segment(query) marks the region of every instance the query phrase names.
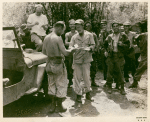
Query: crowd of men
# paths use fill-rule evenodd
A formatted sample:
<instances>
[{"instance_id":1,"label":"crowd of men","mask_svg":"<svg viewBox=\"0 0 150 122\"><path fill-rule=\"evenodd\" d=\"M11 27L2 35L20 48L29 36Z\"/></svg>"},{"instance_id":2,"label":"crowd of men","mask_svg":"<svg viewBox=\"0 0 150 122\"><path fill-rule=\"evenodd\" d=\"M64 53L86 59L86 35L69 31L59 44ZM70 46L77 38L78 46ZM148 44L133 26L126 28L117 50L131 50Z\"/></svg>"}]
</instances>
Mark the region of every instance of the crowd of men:
<instances>
[{"instance_id":1,"label":"crowd of men","mask_svg":"<svg viewBox=\"0 0 150 122\"><path fill-rule=\"evenodd\" d=\"M92 31L92 27L91 22L85 22L81 19L73 20L72 18L69 22L70 32L65 33L65 41L63 42L61 35L64 34L66 27L64 22L60 21L56 22L48 35L46 35L46 31L48 28L48 24L47 17L42 14L42 6L37 4L36 8L36 12L30 15L27 21L27 28L23 29L31 28L30 34L31 38L31 42L35 46L34 48L38 51L42 51L42 53L48 56L46 68L48 79L48 95L51 99L51 105L50 112L64 112L67 110L62 104L63 100L67 94L67 89L72 86L77 96L75 101L78 103L82 103L82 95L86 92L86 99L93 101L91 94L92 90L91 85L95 87L99 87L95 80L96 75L98 68L100 64L102 65L104 80L106 80L104 87L107 87L107 92L111 94L112 92L112 83L115 82L116 84L116 89L118 89L122 95L126 94L124 87L125 87L125 82L129 82L129 72L130 70L134 81L129 88L137 88L138 84L142 75L147 68L147 32L145 31L141 34L136 34L136 32L131 32L130 29L131 25L130 22L125 22L121 28L120 23L115 20L112 24L112 31L107 32L107 20L101 20L100 33L98 36ZM85 86L84 93L81 84L83 81ZM138 65L138 59L141 55L141 60ZM145 30L148 28L144 25ZM27 40L24 36L25 40ZM21 27L24 28L24 26Z\"/></svg>"}]
</instances>

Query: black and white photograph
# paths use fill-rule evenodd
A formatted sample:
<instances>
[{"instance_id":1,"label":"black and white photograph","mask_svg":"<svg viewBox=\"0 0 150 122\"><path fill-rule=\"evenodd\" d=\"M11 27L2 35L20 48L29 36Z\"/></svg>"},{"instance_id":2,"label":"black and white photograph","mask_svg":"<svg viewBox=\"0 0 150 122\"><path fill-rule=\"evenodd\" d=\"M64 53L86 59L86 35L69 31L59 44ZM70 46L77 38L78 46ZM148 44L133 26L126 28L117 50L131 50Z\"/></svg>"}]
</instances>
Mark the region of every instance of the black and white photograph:
<instances>
[{"instance_id":1,"label":"black and white photograph","mask_svg":"<svg viewBox=\"0 0 150 122\"><path fill-rule=\"evenodd\" d=\"M2 57L2 98L2 118L27 118L31 117L38 118L67 117L94 117L98 118L105 117L133 117L137 122L139 121L148 122L148 63L147 65L148 57L148 2L107 2L103 1L75 2L77 1L70 2L66 1L62 2L34 2L8 2L2 1Z\"/></svg>"}]
</instances>

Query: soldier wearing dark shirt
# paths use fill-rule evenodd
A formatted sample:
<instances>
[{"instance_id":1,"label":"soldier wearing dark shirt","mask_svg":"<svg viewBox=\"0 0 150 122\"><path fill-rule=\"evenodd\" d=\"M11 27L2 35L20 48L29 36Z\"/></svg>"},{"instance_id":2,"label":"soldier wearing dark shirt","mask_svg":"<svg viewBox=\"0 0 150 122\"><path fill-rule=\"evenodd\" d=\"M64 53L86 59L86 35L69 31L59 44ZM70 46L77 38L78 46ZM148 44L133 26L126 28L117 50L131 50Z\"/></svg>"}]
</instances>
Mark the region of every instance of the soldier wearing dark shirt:
<instances>
[{"instance_id":1,"label":"soldier wearing dark shirt","mask_svg":"<svg viewBox=\"0 0 150 122\"><path fill-rule=\"evenodd\" d=\"M133 84L128 88L137 88L138 84L138 81L140 81L142 75L145 71L147 68L147 47L148 33L146 32L147 33L143 33L138 36L137 36L136 40L138 44L138 45L140 48L141 56L141 60L137 69L136 70L135 74L133 80L134 78L134 80Z\"/></svg>"},{"instance_id":2,"label":"soldier wearing dark shirt","mask_svg":"<svg viewBox=\"0 0 150 122\"><path fill-rule=\"evenodd\" d=\"M99 56L101 59L103 71L104 80L108 79L107 78L107 71L106 58L104 54L104 42L107 37L109 34L107 31L107 21L106 20L102 20L101 23L101 31L99 35Z\"/></svg>"},{"instance_id":3,"label":"soldier wearing dark shirt","mask_svg":"<svg viewBox=\"0 0 150 122\"><path fill-rule=\"evenodd\" d=\"M96 68L97 69L96 65L97 55L96 56L98 47L98 42L97 35L95 33L91 32L92 27L90 22L86 22L85 26L86 30L92 33L93 35L93 36L95 43L95 47L92 55L93 61L91 62L90 73L92 84L90 85L97 87L99 86L95 83L95 78L97 70L96 72Z\"/></svg>"},{"instance_id":4,"label":"soldier wearing dark shirt","mask_svg":"<svg viewBox=\"0 0 150 122\"><path fill-rule=\"evenodd\" d=\"M104 43L105 47L105 53L104 53L107 58L106 62L108 67L107 76L108 92L109 93L111 94L112 92L112 88L113 78L119 84L117 85L121 85L121 94L124 95L126 94L124 88L124 82L123 71L123 67L125 62L124 58L124 54L125 54L130 44L128 39L126 35L125 34L120 32L119 28L119 24L118 22L114 22L113 21L112 26L114 32L107 37ZM114 72L115 70L115 74Z\"/></svg>"}]
</instances>

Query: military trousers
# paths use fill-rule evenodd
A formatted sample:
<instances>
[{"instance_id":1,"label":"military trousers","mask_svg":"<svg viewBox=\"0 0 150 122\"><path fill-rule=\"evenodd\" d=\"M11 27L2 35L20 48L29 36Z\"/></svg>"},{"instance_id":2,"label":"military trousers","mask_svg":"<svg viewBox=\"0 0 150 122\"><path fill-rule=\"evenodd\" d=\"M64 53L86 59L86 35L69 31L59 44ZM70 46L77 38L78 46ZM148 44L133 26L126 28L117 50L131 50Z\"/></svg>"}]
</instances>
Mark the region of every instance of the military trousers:
<instances>
[{"instance_id":1,"label":"military trousers","mask_svg":"<svg viewBox=\"0 0 150 122\"><path fill-rule=\"evenodd\" d=\"M137 67L136 72L134 76L134 80L139 81L140 81L142 75L145 71L147 68L147 58L143 59L139 64L138 69Z\"/></svg>"},{"instance_id":2,"label":"military trousers","mask_svg":"<svg viewBox=\"0 0 150 122\"><path fill-rule=\"evenodd\" d=\"M80 64L74 63L76 64L73 64L74 73L74 77L73 86L74 90L77 95L82 95L83 93L81 84L82 80L83 79L85 87L85 91L86 93L90 91L91 91L91 87L90 74L90 63L86 63Z\"/></svg>"},{"instance_id":3,"label":"military trousers","mask_svg":"<svg viewBox=\"0 0 150 122\"><path fill-rule=\"evenodd\" d=\"M107 74L107 82L108 84L112 84L113 82L114 79L116 83L117 82L119 85L124 84L124 79L123 70L124 64L125 62L124 57L118 57L118 53L113 53L113 56L107 58L106 62L107 64L107 71L108 69Z\"/></svg>"}]
</instances>

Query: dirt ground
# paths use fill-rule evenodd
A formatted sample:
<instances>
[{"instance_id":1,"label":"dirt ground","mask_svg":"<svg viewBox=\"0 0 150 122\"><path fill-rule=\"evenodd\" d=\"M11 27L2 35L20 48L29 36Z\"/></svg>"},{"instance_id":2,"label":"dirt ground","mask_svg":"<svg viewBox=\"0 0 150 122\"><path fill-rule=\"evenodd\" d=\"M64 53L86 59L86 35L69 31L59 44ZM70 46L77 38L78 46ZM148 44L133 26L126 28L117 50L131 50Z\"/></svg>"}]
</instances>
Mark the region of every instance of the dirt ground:
<instances>
[{"instance_id":1,"label":"dirt ground","mask_svg":"<svg viewBox=\"0 0 150 122\"><path fill-rule=\"evenodd\" d=\"M63 113L56 113L50 114L49 111L50 105L49 101L45 101L41 92L38 96L36 95L32 96L32 95L22 97L22 98L8 105L3 107L3 116L6 117L90 117L111 116L129 116L146 117L147 115L147 72L144 73L137 89L129 89L128 87L133 81L132 77L131 75L130 82L131 83L126 83L125 90L127 94L125 95L121 95L119 91L115 89L113 89L113 93L112 94L108 94L107 92L107 88L103 88L103 84L104 85L106 81L102 80L103 78L102 73L99 71L96 76L96 83L100 85L99 87L92 87L92 95L94 99L94 102L91 102L85 99L85 93L83 96L82 100L83 100L82 104L80 108L77 107L75 102L76 96L72 88L69 88L67 98L63 103L68 109L67 112ZM113 87L115 87L115 83L114 82Z\"/></svg>"}]
</instances>

